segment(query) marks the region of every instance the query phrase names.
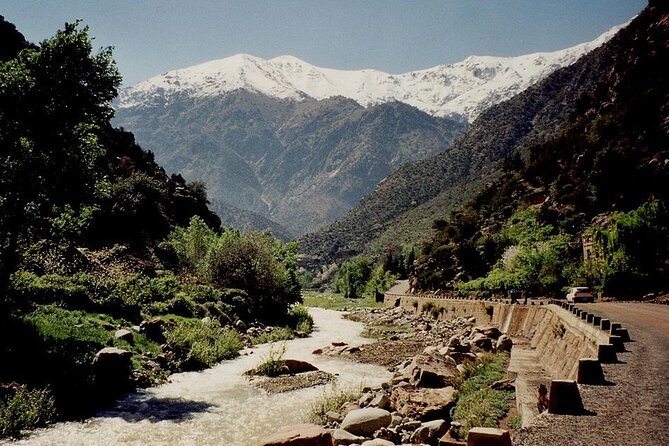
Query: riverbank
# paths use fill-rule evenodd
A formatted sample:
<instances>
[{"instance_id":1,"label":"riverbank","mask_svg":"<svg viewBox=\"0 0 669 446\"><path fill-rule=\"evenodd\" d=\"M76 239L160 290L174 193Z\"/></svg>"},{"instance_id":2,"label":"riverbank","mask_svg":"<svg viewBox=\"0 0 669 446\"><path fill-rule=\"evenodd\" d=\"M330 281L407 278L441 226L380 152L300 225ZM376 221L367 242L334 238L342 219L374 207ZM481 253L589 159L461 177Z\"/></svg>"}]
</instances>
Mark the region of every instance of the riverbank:
<instances>
[{"instance_id":1,"label":"riverbank","mask_svg":"<svg viewBox=\"0 0 669 446\"><path fill-rule=\"evenodd\" d=\"M201 372L180 373L171 376L168 383L130 395L119 402L113 409L102 412L83 422L59 423L50 428L38 430L23 440L11 443L15 445L92 444L157 444L170 445L193 444L198 445L221 444L239 446L256 446L260 438L270 432L279 430L289 422L307 419L310 406L323 394L323 385L290 392L271 394L256 387L243 376L244 372L258 365L269 353L270 345L266 344L242 350L241 356ZM286 358L308 361L323 371L334 374L342 386L377 386L390 378L390 373L382 367L359 363L351 363L342 359L311 354L318 347L335 341L363 345L372 341L361 336L364 328L361 323L343 319L340 312L317 309L309 309L314 319L314 329L310 337L286 341Z\"/></svg>"}]
</instances>

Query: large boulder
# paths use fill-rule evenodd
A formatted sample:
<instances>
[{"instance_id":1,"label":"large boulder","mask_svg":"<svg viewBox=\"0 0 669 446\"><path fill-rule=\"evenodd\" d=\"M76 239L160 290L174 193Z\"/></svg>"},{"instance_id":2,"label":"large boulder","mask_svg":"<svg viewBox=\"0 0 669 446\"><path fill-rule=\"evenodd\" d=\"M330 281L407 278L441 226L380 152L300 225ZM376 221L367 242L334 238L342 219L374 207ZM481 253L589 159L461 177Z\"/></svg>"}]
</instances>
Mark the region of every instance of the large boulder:
<instances>
[{"instance_id":1,"label":"large boulder","mask_svg":"<svg viewBox=\"0 0 669 446\"><path fill-rule=\"evenodd\" d=\"M496 345L496 351L503 351L510 352L513 346L513 342L511 338L509 336L505 335L501 335L497 340Z\"/></svg>"},{"instance_id":2,"label":"large boulder","mask_svg":"<svg viewBox=\"0 0 669 446\"><path fill-rule=\"evenodd\" d=\"M398 387L394 388L391 397L391 404L401 415L422 420L427 420L446 419L450 418L450 410L455 404L457 396L457 390L451 386L437 389L425 388Z\"/></svg>"},{"instance_id":3,"label":"large boulder","mask_svg":"<svg viewBox=\"0 0 669 446\"><path fill-rule=\"evenodd\" d=\"M355 435L366 437L370 437L376 430L389 426L392 420L391 414L386 410L378 408L365 408L352 411L348 413L341 424L341 428Z\"/></svg>"},{"instance_id":4,"label":"large boulder","mask_svg":"<svg viewBox=\"0 0 669 446\"><path fill-rule=\"evenodd\" d=\"M285 374L295 374L313 371L317 371L319 369L306 361L297 360L293 359L284 359L283 362L283 367L286 371Z\"/></svg>"},{"instance_id":5,"label":"large boulder","mask_svg":"<svg viewBox=\"0 0 669 446\"><path fill-rule=\"evenodd\" d=\"M419 354L414 357L411 363L405 370L404 375L409 379L409 383L415 387L436 388L446 387L452 383L453 378L459 374L459 373L453 362L439 355L431 355Z\"/></svg>"},{"instance_id":6,"label":"large boulder","mask_svg":"<svg viewBox=\"0 0 669 446\"><path fill-rule=\"evenodd\" d=\"M334 446L345 446L353 444L359 444L364 441L365 441L365 437L358 436L351 433L343 429L335 429L332 433L333 442Z\"/></svg>"},{"instance_id":7,"label":"large boulder","mask_svg":"<svg viewBox=\"0 0 669 446\"><path fill-rule=\"evenodd\" d=\"M164 333L164 330L166 323L161 319L157 317L149 320L141 321L139 328L140 333L142 333L150 340L160 344L164 343L166 340Z\"/></svg>"},{"instance_id":8,"label":"large boulder","mask_svg":"<svg viewBox=\"0 0 669 446\"><path fill-rule=\"evenodd\" d=\"M501 331L496 327L492 326L488 326L486 327L479 327L475 328L475 331L482 334L488 338L497 339L502 335Z\"/></svg>"},{"instance_id":9,"label":"large boulder","mask_svg":"<svg viewBox=\"0 0 669 446\"><path fill-rule=\"evenodd\" d=\"M105 347L96 353L92 364L93 368L94 380L96 386L102 394L113 396L121 392L128 390L132 387L132 381L131 377L132 363L131 364L132 353L123 349L112 347Z\"/></svg>"},{"instance_id":10,"label":"large boulder","mask_svg":"<svg viewBox=\"0 0 669 446\"><path fill-rule=\"evenodd\" d=\"M314 424L301 424L287 427L281 431L259 441L259 446L333 446L333 442L332 435L322 427Z\"/></svg>"}]
</instances>

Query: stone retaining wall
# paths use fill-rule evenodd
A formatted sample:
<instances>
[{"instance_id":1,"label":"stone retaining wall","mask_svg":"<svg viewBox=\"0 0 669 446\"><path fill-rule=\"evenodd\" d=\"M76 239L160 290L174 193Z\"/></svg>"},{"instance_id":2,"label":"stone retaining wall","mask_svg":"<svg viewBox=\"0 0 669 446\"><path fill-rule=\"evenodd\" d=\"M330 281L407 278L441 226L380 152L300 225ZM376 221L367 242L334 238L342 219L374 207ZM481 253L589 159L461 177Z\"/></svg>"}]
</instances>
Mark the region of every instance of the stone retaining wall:
<instances>
[{"instance_id":1,"label":"stone retaining wall","mask_svg":"<svg viewBox=\"0 0 669 446\"><path fill-rule=\"evenodd\" d=\"M449 319L459 317L475 317L477 325L495 325L503 332L513 337L526 339L538 353L542 367L552 377L558 379L577 379L579 358L598 358L598 344L609 342L607 334L557 305L549 304L522 305L502 302L444 298L425 295L421 296L386 293L384 302L387 307L401 306L405 308L412 308L416 311L432 312L436 317Z\"/></svg>"}]
</instances>

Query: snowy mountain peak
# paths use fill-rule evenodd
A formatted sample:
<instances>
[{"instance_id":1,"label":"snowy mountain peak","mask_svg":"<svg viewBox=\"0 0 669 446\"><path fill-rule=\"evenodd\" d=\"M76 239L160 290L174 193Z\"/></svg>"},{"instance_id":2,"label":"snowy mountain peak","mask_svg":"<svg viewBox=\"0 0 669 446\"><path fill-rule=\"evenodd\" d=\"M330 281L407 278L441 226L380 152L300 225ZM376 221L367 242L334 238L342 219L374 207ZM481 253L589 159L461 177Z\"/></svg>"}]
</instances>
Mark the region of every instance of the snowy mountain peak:
<instances>
[{"instance_id":1,"label":"snowy mountain peak","mask_svg":"<svg viewBox=\"0 0 669 446\"><path fill-rule=\"evenodd\" d=\"M159 75L123 90L120 95L120 108L127 108L170 103L173 96L184 94L193 97L211 97L242 89L284 99L301 100L307 97L322 99L334 96L343 96L354 100L366 107L391 101L402 101L434 116L462 115L471 121L485 109L517 94L559 68L572 64L581 56L604 44L625 24L606 32L593 41L558 51L531 54L513 57L469 56L461 62L395 75L371 69L348 71L317 67L293 56L283 55L267 60L247 54L240 54Z\"/></svg>"}]
</instances>

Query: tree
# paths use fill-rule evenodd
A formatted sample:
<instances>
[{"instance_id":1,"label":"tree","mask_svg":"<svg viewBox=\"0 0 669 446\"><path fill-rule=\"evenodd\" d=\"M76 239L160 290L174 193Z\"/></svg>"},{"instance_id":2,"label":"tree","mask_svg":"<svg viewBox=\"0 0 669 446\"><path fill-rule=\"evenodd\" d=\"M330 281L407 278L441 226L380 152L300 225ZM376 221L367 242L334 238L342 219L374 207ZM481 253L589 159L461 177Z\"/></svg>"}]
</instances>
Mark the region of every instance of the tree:
<instances>
[{"instance_id":1,"label":"tree","mask_svg":"<svg viewBox=\"0 0 669 446\"><path fill-rule=\"evenodd\" d=\"M343 262L335 278L334 283L335 291L343 293L346 298L356 298L361 297L364 292L366 284L369 279L371 271L370 261L366 257L358 256Z\"/></svg>"},{"instance_id":2,"label":"tree","mask_svg":"<svg viewBox=\"0 0 669 446\"><path fill-rule=\"evenodd\" d=\"M105 48L94 54L87 27L81 28L78 23L68 24L52 38L43 41L38 48L27 46L14 58L0 65L0 296L5 294L8 278L18 263L19 246L30 239L51 233L51 222L64 213L79 212L96 194L95 167L104 151L99 142L100 132L114 113L109 103L116 95L121 78L111 56L111 48Z\"/></svg>"}]
</instances>

